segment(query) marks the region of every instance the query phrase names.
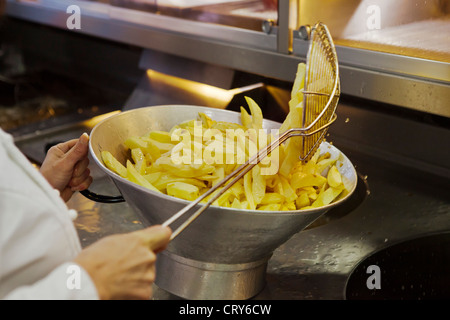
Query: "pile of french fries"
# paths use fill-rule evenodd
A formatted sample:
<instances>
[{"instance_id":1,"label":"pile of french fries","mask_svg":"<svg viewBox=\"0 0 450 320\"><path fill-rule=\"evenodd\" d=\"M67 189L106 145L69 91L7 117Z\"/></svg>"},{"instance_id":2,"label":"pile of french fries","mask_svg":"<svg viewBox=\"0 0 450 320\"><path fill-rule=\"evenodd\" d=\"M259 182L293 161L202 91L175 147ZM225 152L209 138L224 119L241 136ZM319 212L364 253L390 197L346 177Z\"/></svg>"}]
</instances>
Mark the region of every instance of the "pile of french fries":
<instances>
[{"instance_id":1,"label":"pile of french fries","mask_svg":"<svg viewBox=\"0 0 450 320\"><path fill-rule=\"evenodd\" d=\"M301 122L305 65L301 63L298 68L289 103L289 112L279 131L270 133L262 128L263 116L260 108L255 101L248 97L246 99L250 112L241 106L241 124L226 122L212 119L202 112L197 118L176 125L168 131L152 131L141 137L130 137L123 143L130 151L130 155L125 164L120 163L109 151L102 151L102 160L108 168L120 176L151 190L190 201L194 200L252 157L259 150L271 142L276 136L291 128L299 127ZM238 209L273 211L302 210L324 206L333 202L346 190L342 176L336 166L337 158L319 151L305 164L299 161L299 149L301 145L301 137L292 137L279 147L275 149L241 179L216 200L213 205Z\"/></svg>"}]
</instances>

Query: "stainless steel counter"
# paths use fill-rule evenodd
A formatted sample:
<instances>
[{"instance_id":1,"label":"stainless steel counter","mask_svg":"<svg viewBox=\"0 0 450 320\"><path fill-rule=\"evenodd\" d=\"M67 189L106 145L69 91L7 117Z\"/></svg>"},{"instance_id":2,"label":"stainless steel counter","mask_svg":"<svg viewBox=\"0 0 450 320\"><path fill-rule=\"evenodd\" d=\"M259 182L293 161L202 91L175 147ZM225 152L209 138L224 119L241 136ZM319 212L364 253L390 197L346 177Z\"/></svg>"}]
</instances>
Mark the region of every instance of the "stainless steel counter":
<instances>
[{"instance_id":1,"label":"stainless steel counter","mask_svg":"<svg viewBox=\"0 0 450 320\"><path fill-rule=\"evenodd\" d=\"M435 174L429 170L422 170L401 162L396 162L394 158L386 158L386 154L372 154L364 148L333 135L333 130L331 135L337 147L347 155L355 165L360 177L357 190L352 198L341 207L328 212L305 230L298 233L276 250L269 261L266 276L266 287L253 299L346 299L346 284L353 271L361 261L378 251L406 240L418 238L425 235L450 232L450 204L449 191L450 181L448 176ZM86 246L100 238L111 234L132 231L145 227L146 222L129 207L127 203L111 204L102 204L91 201L76 193L67 205L78 211L79 215L75 222L83 246ZM18 145L30 158L38 159L43 156L42 146L44 141L61 140L79 136L82 132L90 130L89 124L83 123L69 129L32 139L21 141ZM117 195L118 191L111 181L96 168L91 165L94 182L90 189L104 194ZM376 264L381 268L381 289L376 290L382 295L384 290L392 290L389 283L383 282L383 278L394 272L392 265L401 270L408 270L410 261L404 259L387 265L383 260ZM179 299L155 286L154 299ZM357 292L348 292L354 298L368 290L365 282L369 275L362 280ZM436 255L450 251L449 242L444 240L441 245L438 240L436 244L442 248ZM415 274L408 277L426 284L428 275ZM449 268L448 255L438 262ZM448 277L441 282L442 287L450 288ZM346 107L340 106L342 112L345 116ZM432 262L422 261L424 265Z\"/></svg>"},{"instance_id":2,"label":"stainless steel counter","mask_svg":"<svg viewBox=\"0 0 450 320\"><path fill-rule=\"evenodd\" d=\"M350 199L347 207L357 206L352 212L329 212L316 222L319 226L313 226L296 234L288 241L277 249L269 261L265 289L254 299L344 299L346 283L352 271L362 259L375 252L398 242L426 234L450 231L450 203L448 197L448 182L442 181L442 185L425 177L419 172L404 172L399 168L380 162L375 166L371 165L372 159L352 154L352 159L362 175L367 176L366 180L360 179L360 192L367 192L365 199ZM76 193L68 205L79 212L79 216L75 222L83 245L85 246L106 235L136 230L144 227L145 223L126 203L116 204L102 204L93 202ZM112 195L119 194L108 178L96 176L93 188ZM176 299L178 298L156 287L154 299ZM368 189L362 186L366 182ZM398 264L398 268L406 267Z\"/></svg>"}]
</instances>

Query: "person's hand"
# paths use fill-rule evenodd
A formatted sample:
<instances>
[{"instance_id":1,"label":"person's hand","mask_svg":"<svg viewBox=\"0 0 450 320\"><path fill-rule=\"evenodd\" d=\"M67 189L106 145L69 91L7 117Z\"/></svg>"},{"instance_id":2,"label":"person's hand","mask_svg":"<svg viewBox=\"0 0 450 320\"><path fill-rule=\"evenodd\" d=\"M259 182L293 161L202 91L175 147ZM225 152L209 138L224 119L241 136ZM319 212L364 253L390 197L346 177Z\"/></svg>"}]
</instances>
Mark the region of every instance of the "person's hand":
<instances>
[{"instance_id":1,"label":"person's hand","mask_svg":"<svg viewBox=\"0 0 450 320\"><path fill-rule=\"evenodd\" d=\"M168 243L170 238L171 232L170 228L157 225L141 230L125 234L115 235L109 236L102 239L81 251L74 261L88 272L97 289L100 299L104 300L133 299L140 300L152 298L152 286L156 275L155 271L156 253L164 250Z\"/></svg>"},{"instance_id":2,"label":"person's hand","mask_svg":"<svg viewBox=\"0 0 450 320\"><path fill-rule=\"evenodd\" d=\"M89 137L85 132L79 139L75 139L60 143L50 148L40 168L41 173L54 188L60 191L60 195L65 201L69 200L75 191L81 191L87 189L92 182L92 178L90 175L88 153L88 145Z\"/></svg>"}]
</instances>

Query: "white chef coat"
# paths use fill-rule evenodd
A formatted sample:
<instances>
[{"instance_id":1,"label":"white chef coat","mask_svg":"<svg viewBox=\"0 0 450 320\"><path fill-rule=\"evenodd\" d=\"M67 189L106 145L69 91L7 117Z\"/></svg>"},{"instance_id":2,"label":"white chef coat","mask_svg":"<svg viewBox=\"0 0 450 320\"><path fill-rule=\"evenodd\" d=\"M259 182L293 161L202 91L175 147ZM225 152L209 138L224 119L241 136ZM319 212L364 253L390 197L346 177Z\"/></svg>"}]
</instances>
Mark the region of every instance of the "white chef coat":
<instances>
[{"instance_id":1,"label":"white chef coat","mask_svg":"<svg viewBox=\"0 0 450 320\"><path fill-rule=\"evenodd\" d=\"M95 287L87 272L71 261L81 249L78 236L72 221L76 216L76 211L68 209L59 194L26 158L15 145L11 136L0 129L0 299L98 299L98 295Z\"/></svg>"}]
</instances>

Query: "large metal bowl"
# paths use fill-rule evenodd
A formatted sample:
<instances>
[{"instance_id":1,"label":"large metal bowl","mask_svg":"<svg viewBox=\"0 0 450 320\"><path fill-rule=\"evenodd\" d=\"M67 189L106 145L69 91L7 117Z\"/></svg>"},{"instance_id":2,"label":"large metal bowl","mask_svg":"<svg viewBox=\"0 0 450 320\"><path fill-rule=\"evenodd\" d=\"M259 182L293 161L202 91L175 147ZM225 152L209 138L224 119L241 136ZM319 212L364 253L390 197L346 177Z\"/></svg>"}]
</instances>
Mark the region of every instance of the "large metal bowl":
<instances>
[{"instance_id":1,"label":"large metal bowl","mask_svg":"<svg viewBox=\"0 0 450 320\"><path fill-rule=\"evenodd\" d=\"M170 243L166 251L158 259L159 270L156 282L160 287L185 298L202 299L210 298L215 299L245 299L257 294L263 284L266 264L275 249L285 242L293 235L306 227L332 207L337 206L348 198L356 188L357 174L350 160L333 146L325 142L321 146L321 151L340 156L338 168L345 179L349 192L332 204L316 209L296 211L264 211L238 210L215 206L211 206L177 237ZM152 191L126 180L106 168L101 159L101 151L108 150L121 162L125 163L128 153L123 143L129 136L141 136L152 130L167 130L184 121L197 118L199 112L203 112L215 120L240 123L240 113L231 111L198 106L178 105L166 105L141 108L116 114L102 121L92 129L90 141L90 152L97 165L111 178L129 205L151 224L161 224L188 203L187 201ZM266 129L277 129L281 124L265 119L262 126ZM176 225L171 226L174 230L181 221Z\"/></svg>"}]
</instances>

